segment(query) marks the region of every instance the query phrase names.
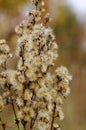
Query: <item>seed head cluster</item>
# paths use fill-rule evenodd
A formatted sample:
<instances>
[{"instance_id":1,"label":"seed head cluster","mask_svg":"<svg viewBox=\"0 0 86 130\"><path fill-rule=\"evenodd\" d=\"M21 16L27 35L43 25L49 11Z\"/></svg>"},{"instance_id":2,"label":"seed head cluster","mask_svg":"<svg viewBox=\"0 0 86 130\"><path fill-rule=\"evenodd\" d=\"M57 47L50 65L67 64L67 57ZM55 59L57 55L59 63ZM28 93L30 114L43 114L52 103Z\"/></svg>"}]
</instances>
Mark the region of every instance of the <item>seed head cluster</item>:
<instances>
[{"instance_id":1,"label":"seed head cluster","mask_svg":"<svg viewBox=\"0 0 86 130\"><path fill-rule=\"evenodd\" d=\"M12 54L10 54L10 50L5 40L0 40L0 64L2 68L3 71L1 71L0 76L0 87L1 91L0 100L0 111L3 111L4 107L5 107L9 104L12 105L14 111L16 123L18 127L19 130L20 130L19 126L19 122L22 123L24 130L60 130L60 126L58 124L55 120L58 118L58 119L63 120L64 116L63 109L62 111L63 98L69 95L70 91L69 82L71 81L72 77L66 68L62 66L57 68L53 74L51 71L52 67L54 66L54 62L57 58L58 56L57 52L58 46L56 42L55 37L52 30L48 25L48 23L50 20L48 13L44 18L43 23L41 22L42 14L44 11L44 2L41 0L32 0L32 3L35 4L36 8L28 12L27 13L27 19L21 22L15 29L18 36L16 51L16 56L18 57L18 61L17 65L16 70L8 69L6 65L7 60L12 57ZM15 113L15 105L17 108L16 115Z\"/></svg>"}]
</instances>

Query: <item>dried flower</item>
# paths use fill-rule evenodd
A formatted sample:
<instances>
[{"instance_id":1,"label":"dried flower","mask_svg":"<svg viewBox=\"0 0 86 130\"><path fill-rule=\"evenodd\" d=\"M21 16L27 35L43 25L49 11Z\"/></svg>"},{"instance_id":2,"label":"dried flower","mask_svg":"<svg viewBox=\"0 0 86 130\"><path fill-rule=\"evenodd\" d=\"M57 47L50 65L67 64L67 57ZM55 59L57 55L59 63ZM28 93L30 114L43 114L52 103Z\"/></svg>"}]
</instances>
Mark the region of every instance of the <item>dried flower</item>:
<instances>
[{"instance_id":1,"label":"dried flower","mask_svg":"<svg viewBox=\"0 0 86 130\"><path fill-rule=\"evenodd\" d=\"M7 69L6 63L9 57L10 59L11 57L10 50L5 40L0 40L0 64L2 68L3 66L4 71L0 72L0 85L2 92L0 96L0 111L2 111L4 106L5 108L8 103L12 105L18 130L19 130L19 121L21 122L24 128L24 130L26 130L27 124L29 130L36 130L34 129L41 130L60 130L60 129L59 125L55 123L55 119L58 118L63 121L64 115L62 108L63 100L62 96L63 97L69 96L70 90L69 84L72 79L72 78L67 69L68 68L62 67L64 66L58 67L55 71L55 73L50 72L50 68L54 67L54 62L57 58L58 56L57 52L58 46L55 40L55 37L51 28L47 26L47 24L50 20L49 15L48 13L44 18L44 22L43 23L39 23L42 17L44 2L43 0L32 0L33 4L35 4L36 8L35 9L28 12L27 15L30 19L25 20L20 24L15 29L18 36L16 51L16 54L19 58L17 65L16 70ZM18 114L16 114L15 108L15 104L17 106L18 110Z\"/></svg>"}]
</instances>

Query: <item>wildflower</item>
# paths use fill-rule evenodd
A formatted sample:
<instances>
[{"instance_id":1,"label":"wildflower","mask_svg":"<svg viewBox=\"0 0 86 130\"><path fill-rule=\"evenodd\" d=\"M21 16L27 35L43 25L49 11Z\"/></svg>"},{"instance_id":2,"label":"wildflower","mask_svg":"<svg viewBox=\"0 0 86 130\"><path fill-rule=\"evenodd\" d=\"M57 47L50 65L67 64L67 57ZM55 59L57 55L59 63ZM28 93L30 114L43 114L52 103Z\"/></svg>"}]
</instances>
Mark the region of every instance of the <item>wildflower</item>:
<instances>
[{"instance_id":1,"label":"wildflower","mask_svg":"<svg viewBox=\"0 0 86 130\"><path fill-rule=\"evenodd\" d=\"M16 102L19 107L22 107L24 104L24 102L22 98L18 98L17 97Z\"/></svg>"},{"instance_id":2,"label":"wildflower","mask_svg":"<svg viewBox=\"0 0 86 130\"><path fill-rule=\"evenodd\" d=\"M50 22L49 14L47 14L44 18L44 22L40 23L44 9L43 10L44 4L45 4L43 0L31 0L36 7L36 8L28 12L27 15L28 18L20 23L16 28L15 30L18 36L17 44L15 53L18 58L18 62L15 70L9 69L7 68L6 63L8 59L12 57L9 46L7 45L5 40L0 40L0 64L3 69L0 73L0 87L2 92L0 96L0 111L2 111L4 106L5 108L7 104L8 104L12 105L16 121L20 121L25 129L27 124L29 124L28 129L35 130L33 129L42 130L60 130L60 129L59 125L55 123L56 118L60 119L58 120L63 120L64 116L63 109L62 111L63 97L69 96L70 90L69 84L73 77L69 74L68 69L62 66L57 68L54 73L49 71L51 70L51 69L54 65L54 61L57 59L58 55L57 50L58 48L53 31L46 23ZM17 113L16 114L15 108L15 104L18 109ZM19 125L18 128L19 130Z\"/></svg>"}]
</instances>

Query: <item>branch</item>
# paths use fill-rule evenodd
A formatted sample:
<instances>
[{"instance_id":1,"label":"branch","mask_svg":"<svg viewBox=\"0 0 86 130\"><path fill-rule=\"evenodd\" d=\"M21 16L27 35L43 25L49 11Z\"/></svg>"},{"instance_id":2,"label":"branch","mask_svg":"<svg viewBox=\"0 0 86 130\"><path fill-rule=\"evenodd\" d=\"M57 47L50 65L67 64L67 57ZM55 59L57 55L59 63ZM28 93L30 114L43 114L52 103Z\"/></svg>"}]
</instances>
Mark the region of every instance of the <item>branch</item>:
<instances>
[{"instance_id":1,"label":"branch","mask_svg":"<svg viewBox=\"0 0 86 130\"><path fill-rule=\"evenodd\" d=\"M53 130L53 126L55 118L56 105L56 103L54 103L53 112L51 125L51 130Z\"/></svg>"},{"instance_id":2,"label":"branch","mask_svg":"<svg viewBox=\"0 0 86 130\"><path fill-rule=\"evenodd\" d=\"M7 129L6 128L6 125L2 120L0 117L0 123L2 127L3 130Z\"/></svg>"},{"instance_id":3,"label":"branch","mask_svg":"<svg viewBox=\"0 0 86 130\"><path fill-rule=\"evenodd\" d=\"M37 110L35 118L32 120L31 119L30 129L33 129L35 122L38 116L38 110Z\"/></svg>"},{"instance_id":4,"label":"branch","mask_svg":"<svg viewBox=\"0 0 86 130\"><path fill-rule=\"evenodd\" d=\"M21 122L23 126L23 130L27 130L27 122L23 120Z\"/></svg>"},{"instance_id":5,"label":"branch","mask_svg":"<svg viewBox=\"0 0 86 130\"><path fill-rule=\"evenodd\" d=\"M6 125L4 124L2 124L2 126L3 130L7 129L6 128Z\"/></svg>"},{"instance_id":6,"label":"branch","mask_svg":"<svg viewBox=\"0 0 86 130\"><path fill-rule=\"evenodd\" d=\"M17 117L14 105L13 100L12 101L12 106L15 118L16 123L18 130L20 130L19 125L19 121Z\"/></svg>"}]
</instances>

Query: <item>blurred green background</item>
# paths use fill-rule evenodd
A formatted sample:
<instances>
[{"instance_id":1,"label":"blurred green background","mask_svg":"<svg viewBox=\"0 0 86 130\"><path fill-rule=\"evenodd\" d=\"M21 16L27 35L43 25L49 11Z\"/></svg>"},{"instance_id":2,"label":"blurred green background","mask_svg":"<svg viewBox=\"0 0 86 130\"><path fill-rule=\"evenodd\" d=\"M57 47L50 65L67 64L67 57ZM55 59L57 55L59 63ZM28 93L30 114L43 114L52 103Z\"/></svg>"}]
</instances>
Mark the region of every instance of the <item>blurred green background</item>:
<instances>
[{"instance_id":1,"label":"blurred green background","mask_svg":"<svg viewBox=\"0 0 86 130\"><path fill-rule=\"evenodd\" d=\"M52 19L52 21L50 25L53 29L56 36L56 39L59 46L58 53L59 53L59 57L56 62L56 66L58 66L63 65L68 67L70 71L73 76L73 80L71 83L71 93L69 97L66 100L64 104L65 119L61 122L62 130L86 130L86 23L85 25L86 20L85 18L86 14L86 10L84 10L84 6L83 6L86 2L83 0L81 1L84 2L82 6L83 10L83 15L81 12L75 11L73 5L70 6L68 3L68 0L45 0L46 4L45 9L50 12ZM0 0L0 39L2 38L6 38L10 47L12 52L16 51L15 50L16 44L16 37L14 29L17 24L25 17L25 12L30 8L31 10L32 6L33 5L29 5L29 1L27 0ZM5 109L3 116L7 114L8 122L12 112L11 108L8 107L9 114ZM15 130L17 129L12 127L7 129L5 130ZM76 10L77 10L77 8L78 0L75 6ZM12 66L15 63L11 61Z\"/></svg>"}]
</instances>

